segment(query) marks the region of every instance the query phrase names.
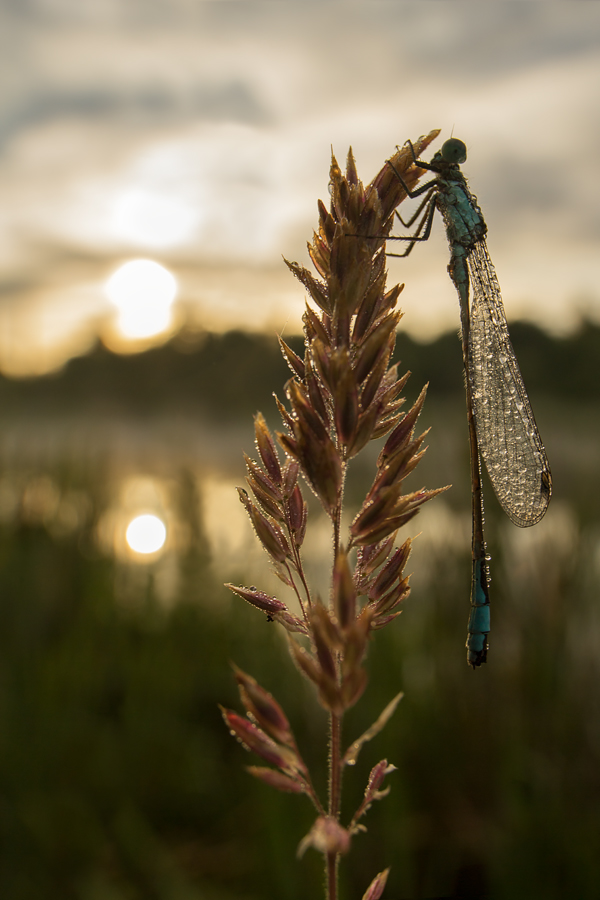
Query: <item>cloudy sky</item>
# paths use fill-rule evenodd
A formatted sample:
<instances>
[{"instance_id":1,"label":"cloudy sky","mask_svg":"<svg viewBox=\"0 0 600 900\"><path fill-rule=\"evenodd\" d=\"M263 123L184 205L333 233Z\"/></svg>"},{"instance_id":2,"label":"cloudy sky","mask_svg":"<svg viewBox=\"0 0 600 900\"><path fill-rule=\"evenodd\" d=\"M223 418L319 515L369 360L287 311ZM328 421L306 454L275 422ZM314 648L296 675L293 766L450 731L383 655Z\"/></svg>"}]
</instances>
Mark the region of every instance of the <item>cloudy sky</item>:
<instances>
[{"instance_id":1,"label":"cloudy sky","mask_svg":"<svg viewBox=\"0 0 600 900\"><path fill-rule=\"evenodd\" d=\"M60 366L71 354L85 352L99 332L116 343L115 309L105 288L119 265L140 258L160 263L177 279L174 324L185 315L209 330L236 327L292 332L299 330L304 293L281 263L281 255L306 262L305 244L316 221L316 198L326 199L331 146L342 160L352 144L363 181L369 181L398 144L437 127L464 140L470 151L464 169L484 211L508 316L530 318L558 334L575 328L583 315L600 321L600 176L600 3L595 0L485 2L366 0L359 2L331 0L214 0L0 0L0 369L17 374ZM446 274L447 248L439 226L430 243L391 267L393 279L405 281L403 326L424 339L458 324L457 302Z\"/></svg>"}]
</instances>

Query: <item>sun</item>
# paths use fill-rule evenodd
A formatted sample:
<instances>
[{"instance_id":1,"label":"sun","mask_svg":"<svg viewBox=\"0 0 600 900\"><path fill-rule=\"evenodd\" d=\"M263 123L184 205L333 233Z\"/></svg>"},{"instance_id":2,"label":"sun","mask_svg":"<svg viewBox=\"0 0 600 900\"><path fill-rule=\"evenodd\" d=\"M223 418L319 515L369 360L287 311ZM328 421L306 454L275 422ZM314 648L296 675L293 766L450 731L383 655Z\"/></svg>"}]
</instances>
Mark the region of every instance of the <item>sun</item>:
<instances>
[{"instance_id":1,"label":"sun","mask_svg":"<svg viewBox=\"0 0 600 900\"><path fill-rule=\"evenodd\" d=\"M117 327L123 336L132 339L141 339L148 338L166 331L172 323L172 306L177 293L177 282L172 273L157 262L147 259L136 259L128 262L119 267L110 278L106 285L107 296L117 310Z\"/></svg>"}]
</instances>

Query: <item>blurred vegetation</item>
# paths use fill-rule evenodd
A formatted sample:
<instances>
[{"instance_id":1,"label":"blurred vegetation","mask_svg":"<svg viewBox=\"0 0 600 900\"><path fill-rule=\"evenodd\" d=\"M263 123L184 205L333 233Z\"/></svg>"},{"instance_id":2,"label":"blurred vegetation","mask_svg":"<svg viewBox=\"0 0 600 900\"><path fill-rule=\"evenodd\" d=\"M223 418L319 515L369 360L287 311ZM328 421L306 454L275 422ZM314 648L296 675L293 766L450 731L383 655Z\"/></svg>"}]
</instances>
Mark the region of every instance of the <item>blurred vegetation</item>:
<instances>
[{"instance_id":1,"label":"blurred vegetation","mask_svg":"<svg viewBox=\"0 0 600 900\"><path fill-rule=\"evenodd\" d=\"M243 771L244 755L223 726L217 703L237 703L228 660L256 668L252 638L261 642L260 656L269 647L270 670L282 656L275 632L241 603L230 616L229 596L210 574L202 540L181 560L184 577L177 602L166 609L157 595L154 566L119 563L97 551L94 531L104 489L102 473L88 483L91 515L75 535L52 536L52 522L36 523L22 501L12 522L0 531L0 896L16 900L158 898L201 900L287 896L280 885L286 874L268 861L273 841L281 846L280 859L292 860L297 836L279 834L285 814L279 796L262 801L262 789Z\"/></svg>"},{"instance_id":2,"label":"blurred vegetation","mask_svg":"<svg viewBox=\"0 0 600 900\"><path fill-rule=\"evenodd\" d=\"M164 345L131 355L115 354L100 344L90 354L70 360L63 369L50 376L25 379L0 378L0 402L5 415L22 411L52 413L93 409L99 412L121 410L130 413L153 414L163 411L201 413L220 421L272 404L269 398L274 390L279 393L290 374L274 338L234 331L222 335L184 331ZM529 392L587 401L598 399L600 391L596 360L600 357L600 327L587 322L573 336L555 340L533 325L516 321L511 326L511 335ZM459 342L455 334L447 333L430 344L421 344L400 332L395 356L411 369L413 386L429 382L432 395L461 393L463 384ZM302 356L304 342L298 336L287 341Z\"/></svg>"},{"instance_id":3,"label":"blurred vegetation","mask_svg":"<svg viewBox=\"0 0 600 900\"><path fill-rule=\"evenodd\" d=\"M4 476L15 488L11 508L0 498L0 897L18 900L298 900L321 895L321 860L315 852L298 861L294 850L312 822L306 799L280 794L252 780L242 766L256 762L225 731L216 704L240 708L228 664L231 659L252 674L283 703L313 769L324 771L325 718L289 661L279 630L222 589L211 566L194 472L173 470L178 515L193 539L177 550L177 592L165 603L160 563L134 564L101 550L97 528L109 501L110 459L86 469L72 461L19 465L13 454ZM489 664L477 673L467 669L464 655L469 559L433 545L401 620L375 637L369 659L371 680L366 695L349 717L347 741L363 731L398 690L406 691L396 715L345 776L345 815L358 804L371 765L385 757L396 766L389 796L371 810L342 875L342 900L356 900L378 870L393 865L386 896L400 898L453 897L561 900L567 896L593 900L600 895L600 611L597 587L600 566L597 470L597 427L591 414L599 385L592 373L599 348L600 330L588 324L577 338L555 342L527 325L510 329L528 388L542 399L546 439L557 485L557 530L519 554L490 498L487 521L493 559L494 620ZM50 378L1 382L0 397L9 424L11 416L116 410L148 416L169 408L222 420L269 409L287 374L274 341L236 334L183 339L137 356L117 357L100 348ZM414 392L428 379L432 386L431 468L417 477L432 486L450 481L446 468L452 445L466 465L459 343L451 334L426 348L400 337L399 355L412 371ZM51 486L57 496L43 509L36 507L32 484ZM66 525L60 499L78 495L80 514ZM229 580L244 581L244 560L232 559ZM451 501L468 508L467 481Z\"/></svg>"}]
</instances>

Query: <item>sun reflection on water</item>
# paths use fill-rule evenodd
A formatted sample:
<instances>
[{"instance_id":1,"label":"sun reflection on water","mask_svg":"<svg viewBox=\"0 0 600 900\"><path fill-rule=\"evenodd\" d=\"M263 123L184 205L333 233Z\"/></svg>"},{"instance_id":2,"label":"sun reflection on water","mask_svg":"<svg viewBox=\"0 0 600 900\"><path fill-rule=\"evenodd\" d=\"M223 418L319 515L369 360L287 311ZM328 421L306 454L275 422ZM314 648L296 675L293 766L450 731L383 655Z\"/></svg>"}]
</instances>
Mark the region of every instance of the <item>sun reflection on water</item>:
<instances>
[{"instance_id":1,"label":"sun reflection on water","mask_svg":"<svg viewBox=\"0 0 600 900\"><path fill-rule=\"evenodd\" d=\"M163 479L142 475L129 476L122 480L115 492L113 502L103 512L98 527L98 538L101 547L113 553L119 560L148 564L153 562L174 549L181 549L183 530L175 520L169 483Z\"/></svg>"},{"instance_id":2,"label":"sun reflection on water","mask_svg":"<svg viewBox=\"0 0 600 900\"><path fill-rule=\"evenodd\" d=\"M163 548L167 535L165 524L157 515L147 513L138 515L131 520L126 531L126 540L128 545L133 552L144 555L155 554Z\"/></svg>"}]
</instances>

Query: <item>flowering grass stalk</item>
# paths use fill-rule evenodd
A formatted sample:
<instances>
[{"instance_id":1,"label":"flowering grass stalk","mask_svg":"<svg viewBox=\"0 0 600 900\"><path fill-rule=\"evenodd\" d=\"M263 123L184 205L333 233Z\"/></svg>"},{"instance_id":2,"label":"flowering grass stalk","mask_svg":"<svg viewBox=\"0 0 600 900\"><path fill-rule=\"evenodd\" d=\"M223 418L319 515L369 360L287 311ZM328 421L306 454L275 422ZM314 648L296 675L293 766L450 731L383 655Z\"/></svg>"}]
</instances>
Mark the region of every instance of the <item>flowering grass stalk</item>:
<instances>
[{"instance_id":1,"label":"flowering grass stalk","mask_svg":"<svg viewBox=\"0 0 600 900\"><path fill-rule=\"evenodd\" d=\"M247 717L223 709L224 722L241 743L269 765L247 769L255 777L280 790L307 795L316 810L316 821L298 848L300 854L312 846L325 856L326 900L337 900L337 873L340 857L349 851L353 837L364 828L360 821L374 801L385 796L384 779L395 768L383 759L371 771L362 803L345 826L340 821L343 768L354 764L362 747L384 727L402 696L397 694L367 731L344 749L342 743L342 718L361 696L368 680L364 664L370 633L391 623L400 613L399 606L409 593L409 577L404 574L411 547L410 537L396 548L396 535L417 513L422 505L445 488L404 492L404 481L424 455L424 434L414 437L415 426L425 398L425 389L406 413L400 396L409 375L398 377L398 364L391 364L400 312L395 309L402 286L386 289L385 238L391 229L396 208L406 195L396 172L411 189L422 173L414 164L410 148L400 149L366 189L359 180L351 150L344 175L333 156L330 173L331 209L319 201L319 226L308 249L318 277L297 263L286 263L310 294L304 317L305 353L302 359L281 339L281 350L293 373L285 388L288 405L276 400L285 430L276 434L282 457L261 413L254 418L258 460L246 457L248 490L237 489L259 539L272 561L276 574L299 603L295 612L287 603L256 588L228 584L228 588L287 629L290 653L301 674L313 684L320 704L328 711L330 723L328 804L318 797L286 716L278 702L249 675L236 668L235 675ZM329 603L324 604L308 585L301 554L309 516L299 480L300 474L318 498L332 524L333 558ZM342 534L344 487L349 462L371 441L386 436L370 489L347 534ZM389 869L375 876L362 900L381 898ZM416 157L437 135L437 130L413 143Z\"/></svg>"}]
</instances>

